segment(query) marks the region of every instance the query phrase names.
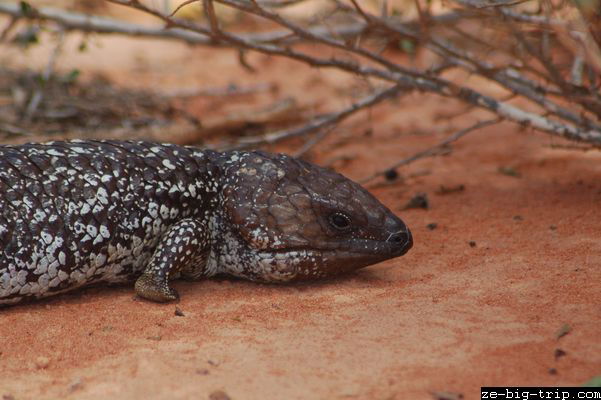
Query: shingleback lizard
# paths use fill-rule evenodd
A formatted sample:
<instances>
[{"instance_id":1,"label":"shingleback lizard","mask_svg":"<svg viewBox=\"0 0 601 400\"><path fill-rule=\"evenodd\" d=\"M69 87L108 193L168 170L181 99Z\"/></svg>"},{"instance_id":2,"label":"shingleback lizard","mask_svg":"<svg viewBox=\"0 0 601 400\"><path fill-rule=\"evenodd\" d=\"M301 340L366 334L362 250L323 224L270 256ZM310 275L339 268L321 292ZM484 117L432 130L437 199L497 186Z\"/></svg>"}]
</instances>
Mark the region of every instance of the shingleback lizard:
<instances>
[{"instance_id":1,"label":"shingleback lizard","mask_svg":"<svg viewBox=\"0 0 601 400\"><path fill-rule=\"evenodd\" d=\"M179 294L168 284L175 278L198 279L222 273L261 282L283 282L324 277L364 267L405 253L412 247L412 237L406 225L362 187L337 173L285 155L262 152L218 152L174 145L144 142L75 140L75 141L0 147L0 305L16 303L24 299L45 297L95 283L114 283L134 281L138 296L159 302L175 300Z\"/></svg>"}]
</instances>

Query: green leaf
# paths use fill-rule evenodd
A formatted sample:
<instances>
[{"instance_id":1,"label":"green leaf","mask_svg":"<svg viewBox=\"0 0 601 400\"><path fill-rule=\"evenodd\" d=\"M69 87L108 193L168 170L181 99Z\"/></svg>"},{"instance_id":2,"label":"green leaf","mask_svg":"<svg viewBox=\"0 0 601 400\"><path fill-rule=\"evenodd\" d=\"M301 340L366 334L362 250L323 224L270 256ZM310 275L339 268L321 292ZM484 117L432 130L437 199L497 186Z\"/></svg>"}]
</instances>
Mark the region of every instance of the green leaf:
<instances>
[{"instance_id":1,"label":"green leaf","mask_svg":"<svg viewBox=\"0 0 601 400\"><path fill-rule=\"evenodd\" d=\"M556 333L556 339L559 339L564 336L568 334L571 330L571 329L570 325L566 324L563 324L558 330Z\"/></svg>"},{"instance_id":2,"label":"green leaf","mask_svg":"<svg viewBox=\"0 0 601 400\"><path fill-rule=\"evenodd\" d=\"M404 39L400 40L399 45L400 49L406 53L410 54L414 54L415 52L415 44L412 40L408 39Z\"/></svg>"},{"instance_id":3,"label":"green leaf","mask_svg":"<svg viewBox=\"0 0 601 400\"><path fill-rule=\"evenodd\" d=\"M20 1L19 4L21 12L24 16L29 17L33 16L35 10L28 2L24 1Z\"/></svg>"},{"instance_id":4,"label":"green leaf","mask_svg":"<svg viewBox=\"0 0 601 400\"><path fill-rule=\"evenodd\" d=\"M49 79L45 78L42 74L36 74L35 77L35 79L40 86L43 87L44 87L48 80Z\"/></svg>"},{"instance_id":5,"label":"green leaf","mask_svg":"<svg viewBox=\"0 0 601 400\"><path fill-rule=\"evenodd\" d=\"M25 48L35 44L38 44L39 42L38 34L39 30L36 26L27 26L24 30L18 33L13 40L14 43Z\"/></svg>"},{"instance_id":6,"label":"green leaf","mask_svg":"<svg viewBox=\"0 0 601 400\"><path fill-rule=\"evenodd\" d=\"M70 72L65 75L63 79L65 83L66 83L70 84L75 82L80 75L81 71L78 69L72 69Z\"/></svg>"}]
</instances>

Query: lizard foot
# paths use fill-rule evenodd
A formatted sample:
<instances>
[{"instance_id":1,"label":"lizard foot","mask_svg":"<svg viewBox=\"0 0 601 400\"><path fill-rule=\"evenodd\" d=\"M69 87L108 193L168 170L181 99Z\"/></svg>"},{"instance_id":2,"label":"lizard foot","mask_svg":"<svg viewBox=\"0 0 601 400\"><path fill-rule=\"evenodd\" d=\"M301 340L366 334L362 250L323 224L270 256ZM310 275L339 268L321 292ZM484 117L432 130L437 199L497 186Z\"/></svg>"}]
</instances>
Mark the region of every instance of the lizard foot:
<instances>
[{"instance_id":1,"label":"lizard foot","mask_svg":"<svg viewBox=\"0 0 601 400\"><path fill-rule=\"evenodd\" d=\"M135 286L135 290L138 296L156 302L171 302L179 299L179 295L176 290L168 286L167 282L160 282L156 280L148 273L143 273L136 281Z\"/></svg>"}]
</instances>

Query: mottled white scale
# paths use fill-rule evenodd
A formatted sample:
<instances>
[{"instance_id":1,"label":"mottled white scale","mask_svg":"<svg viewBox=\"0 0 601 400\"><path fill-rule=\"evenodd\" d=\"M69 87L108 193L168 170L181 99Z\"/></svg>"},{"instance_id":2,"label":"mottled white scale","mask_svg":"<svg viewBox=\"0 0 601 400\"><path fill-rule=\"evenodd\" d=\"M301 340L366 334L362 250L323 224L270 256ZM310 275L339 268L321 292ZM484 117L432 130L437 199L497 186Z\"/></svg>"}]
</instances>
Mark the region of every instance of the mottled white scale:
<instances>
[{"instance_id":1,"label":"mottled white scale","mask_svg":"<svg viewBox=\"0 0 601 400\"><path fill-rule=\"evenodd\" d=\"M206 158L204 153L177 147L133 142L103 142L73 141L69 143L54 142L43 145L27 145L20 147L0 146L0 178L8 189L5 194L0 193L0 207L7 201L5 196L13 198L9 207L16 207L23 216L0 224L0 235L11 238L0 253L0 304L11 304L25 297L38 297L96 281L118 282L130 279L147 265L161 237L171 225L184 216L199 214L208 204L203 203L201 193L206 193L208 186L216 191L217 185L208 185L207 177L189 177L189 181L165 181L158 176L171 173L184 163L197 163L200 171L205 170ZM37 202L45 199L48 194L42 194L43 198L34 200L25 190L31 177L19 174L12 166L3 167L3 158L26 169L33 162L23 155L34 156L39 164L30 169L41 171L39 179L46 187L56 187L55 197L66 191L57 189L68 178L66 197L80 188L94 195L84 197L82 193L54 204L64 204L63 209L46 210L38 208ZM142 182L143 190L119 172L146 167L145 179L149 176L145 161L159 164L152 178ZM103 156L106 161L79 165L80 158L87 156L96 160ZM133 204L135 209L123 209L119 204ZM136 212L137 218L124 218L131 212ZM33 220L38 223L32 229L28 223ZM121 164L121 168L110 168L113 163ZM86 256L80 248L92 250ZM108 187L119 188L109 193ZM164 193L163 197L156 197L155 193ZM51 204L55 199L51 197L46 204ZM169 158L160 158L166 154Z\"/></svg>"}]
</instances>

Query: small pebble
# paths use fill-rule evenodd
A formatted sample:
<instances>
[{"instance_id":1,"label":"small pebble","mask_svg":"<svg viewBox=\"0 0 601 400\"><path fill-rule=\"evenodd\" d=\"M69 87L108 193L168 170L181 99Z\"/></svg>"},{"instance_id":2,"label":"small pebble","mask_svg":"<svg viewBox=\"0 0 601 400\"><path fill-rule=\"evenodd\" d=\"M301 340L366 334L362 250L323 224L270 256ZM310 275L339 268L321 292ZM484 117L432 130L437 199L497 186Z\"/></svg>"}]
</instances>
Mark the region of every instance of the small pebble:
<instances>
[{"instance_id":1,"label":"small pebble","mask_svg":"<svg viewBox=\"0 0 601 400\"><path fill-rule=\"evenodd\" d=\"M399 176L398 172L394 169L390 169L385 172L384 176L387 181L392 181L396 180Z\"/></svg>"},{"instance_id":2,"label":"small pebble","mask_svg":"<svg viewBox=\"0 0 601 400\"><path fill-rule=\"evenodd\" d=\"M454 193L461 192L465 190L465 186L462 184L461 184L454 186L450 186L440 185L439 189L436 192L436 194L443 195Z\"/></svg>"},{"instance_id":3,"label":"small pebble","mask_svg":"<svg viewBox=\"0 0 601 400\"><path fill-rule=\"evenodd\" d=\"M555 348L554 356L556 360L568 354L563 350L559 348L557 348L556 350Z\"/></svg>"},{"instance_id":4,"label":"small pebble","mask_svg":"<svg viewBox=\"0 0 601 400\"><path fill-rule=\"evenodd\" d=\"M522 176L520 172L514 168L513 167L509 167L503 166L498 168L498 172L502 174L516 178L520 178Z\"/></svg>"},{"instance_id":5,"label":"small pebble","mask_svg":"<svg viewBox=\"0 0 601 400\"><path fill-rule=\"evenodd\" d=\"M462 400L464 397L462 393L446 392L432 392L431 394L434 399L437 400Z\"/></svg>"},{"instance_id":6,"label":"small pebble","mask_svg":"<svg viewBox=\"0 0 601 400\"><path fill-rule=\"evenodd\" d=\"M50 364L50 360L48 357L40 356L41 357L37 357L35 361L36 368L41 369L46 369Z\"/></svg>"},{"instance_id":7,"label":"small pebble","mask_svg":"<svg viewBox=\"0 0 601 400\"><path fill-rule=\"evenodd\" d=\"M555 368L549 368L548 371L549 374L552 375L557 375L558 373L557 369Z\"/></svg>"},{"instance_id":8,"label":"small pebble","mask_svg":"<svg viewBox=\"0 0 601 400\"><path fill-rule=\"evenodd\" d=\"M426 193L417 193L410 199L404 207L403 210L419 208L424 209L429 209L430 204L429 203L428 197Z\"/></svg>"},{"instance_id":9,"label":"small pebble","mask_svg":"<svg viewBox=\"0 0 601 400\"><path fill-rule=\"evenodd\" d=\"M223 391L220 390L212 392L209 396L209 400L231 400L231 398Z\"/></svg>"},{"instance_id":10,"label":"small pebble","mask_svg":"<svg viewBox=\"0 0 601 400\"><path fill-rule=\"evenodd\" d=\"M175 309L175 313L174 311L175 316L179 316L181 317L185 316L185 315L182 310L178 307L176 305Z\"/></svg>"},{"instance_id":11,"label":"small pebble","mask_svg":"<svg viewBox=\"0 0 601 400\"><path fill-rule=\"evenodd\" d=\"M435 230L437 227L438 226L437 223L430 223L426 225L427 229L431 230Z\"/></svg>"},{"instance_id":12,"label":"small pebble","mask_svg":"<svg viewBox=\"0 0 601 400\"><path fill-rule=\"evenodd\" d=\"M572 327L568 324L563 324L558 330L555 335L556 339L558 340L571 332Z\"/></svg>"},{"instance_id":13,"label":"small pebble","mask_svg":"<svg viewBox=\"0 0 601 400\"><path fill-rule=\"evenodd\" d=\"M474 241L469 241L469 246L473 248L476 247L476 242Z\"/></svg>"},{"instance_id":14,"label":"small pebble","mask_svg":"<svg viewBox=\"0 0 601 400\"><path fill-rule=\"evenodd\" d=\"M69 390L70 392L74 392L82 388L83 386L83 381L81 377L77 377L71 382L69 386Z\"/></svg>"}]
</instances>

